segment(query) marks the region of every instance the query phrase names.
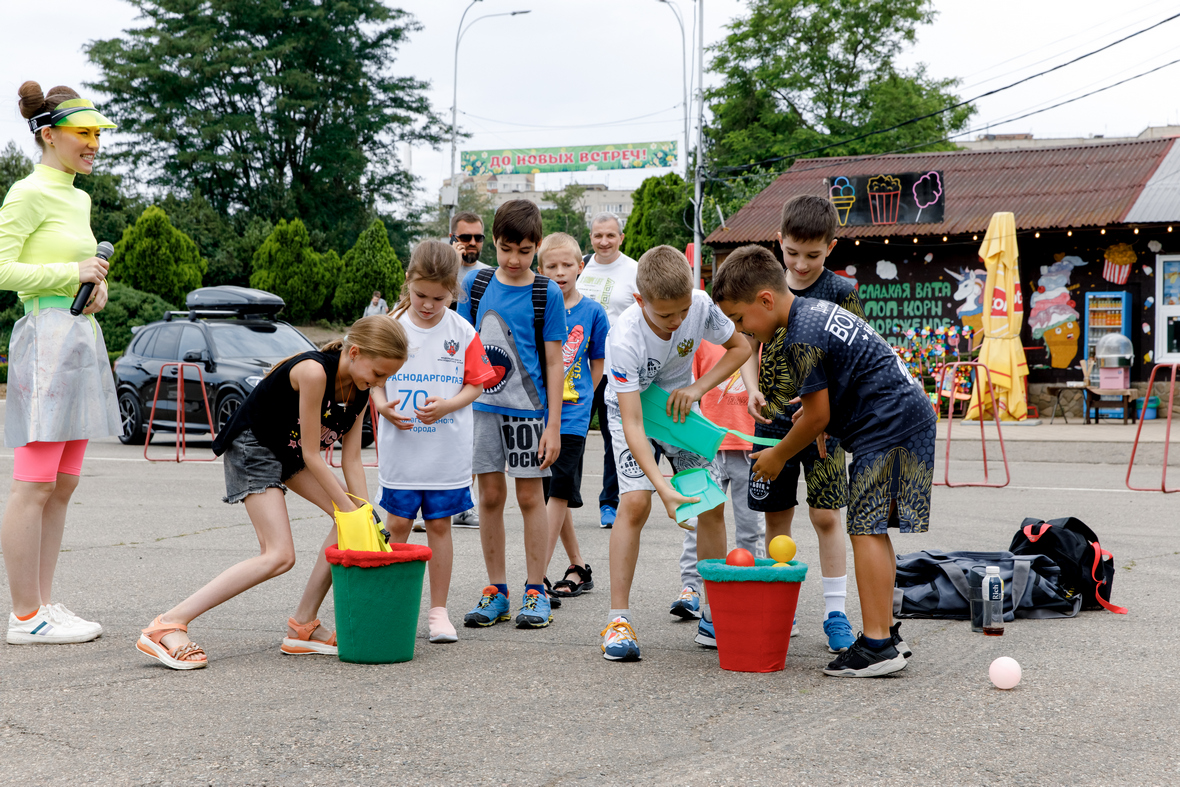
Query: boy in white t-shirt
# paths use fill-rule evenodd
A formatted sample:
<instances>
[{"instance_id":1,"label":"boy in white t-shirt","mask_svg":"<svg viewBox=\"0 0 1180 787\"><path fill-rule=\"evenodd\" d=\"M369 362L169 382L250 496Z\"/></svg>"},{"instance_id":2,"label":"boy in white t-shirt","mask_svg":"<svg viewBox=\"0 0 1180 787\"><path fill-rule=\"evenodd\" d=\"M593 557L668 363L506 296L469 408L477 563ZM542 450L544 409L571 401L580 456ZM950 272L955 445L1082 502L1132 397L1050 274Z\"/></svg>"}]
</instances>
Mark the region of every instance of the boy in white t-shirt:
<instances>
[{"instance_id":1,"label":"boy in white t-shirt","mask_svg":"<svg viewBox=\"0 0 1180 787\"><path fill-rule=\"evenodd\" d=\"M598 213L591 220L591 243L595 252L583 258L585 265L576 282L576 289L585 297L604 306L610 326L614 326L619 316L635 302L637 262L620 251L624 236L619 218L614 213ZM593 411L597 416L604 444L603 483L599 499L601 528L613 527L619 502L619 490L611 437L607 422L605 401L606 377L604 376L594 391Z\"/></svg>"},{"instance_id":2,"label":"boy in white t-shirt","mask_svg":"<svg viewBox=\"0 0 1180 787\"><path fill-rule=\"evenodd\" d=\"M681 423L702 395L740 368L750 355L750 346L705 292L693 290L692 274L684 255L670 246L658 246L645 253L638 263L636 303L623 312L608 336L606 356L608 418L619 476L620 505L610 544L611 609L602 644L604 658L614 661L638 661L640 652L629 606L629 595L637 561L640 535L651 509L651 491L658 493L669 517L675 521L677 506L699 500L681 496L661 474L644 427L641 393L653 383L668 391L668 414ZM723 558L725 534L721 505L698 516L697 539L699 558ZM726 351L711 370L693 382L692 358L702 340L722 346ZM675 472L711 465L705 458L661 441L654 441L668 458ZM703 620L711 621L708 603L703 606Z\"/></svg>"}]
</instances>

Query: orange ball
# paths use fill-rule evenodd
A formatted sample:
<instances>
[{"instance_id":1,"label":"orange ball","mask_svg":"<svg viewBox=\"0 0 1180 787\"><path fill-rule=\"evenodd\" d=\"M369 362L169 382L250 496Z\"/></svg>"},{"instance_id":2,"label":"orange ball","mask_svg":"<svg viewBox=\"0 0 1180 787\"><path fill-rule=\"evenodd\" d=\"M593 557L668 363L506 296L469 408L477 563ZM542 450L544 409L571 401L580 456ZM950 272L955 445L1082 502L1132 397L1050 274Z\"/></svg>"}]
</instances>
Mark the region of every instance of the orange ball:
<instances>
[{"instance_id":1,"label":"orange ball","mask_svg":"<svg viewBox=\"0 0 1180 787\"><path fill-rule=\"evenodd\" d=\"M755 559L752 553L742 548L737 548L729 552L726 559L726 564L732 566L751 567L755 566Z\"/></svg>"}]
</instances>

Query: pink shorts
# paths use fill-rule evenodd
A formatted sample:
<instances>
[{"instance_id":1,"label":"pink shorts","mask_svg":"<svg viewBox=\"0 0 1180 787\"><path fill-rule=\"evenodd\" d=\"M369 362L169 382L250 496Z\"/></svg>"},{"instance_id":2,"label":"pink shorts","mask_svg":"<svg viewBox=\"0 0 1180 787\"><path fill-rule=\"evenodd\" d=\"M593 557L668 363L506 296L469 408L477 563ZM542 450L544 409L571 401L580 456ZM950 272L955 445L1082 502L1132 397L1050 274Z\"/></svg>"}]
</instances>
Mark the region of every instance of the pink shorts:
<instances>
[{"instance_id":1,"label":"pink shorts","mask_svg":"<svg viewBox=\"0 0 1180 787\"><path fill-rule=\"evenodd\" d=\"M15 449L13 479L19 481L44 483L56 481L58 473L76 476L80 474L88 439L57 442L33 442Z\"/></svg>"}]
</instances>

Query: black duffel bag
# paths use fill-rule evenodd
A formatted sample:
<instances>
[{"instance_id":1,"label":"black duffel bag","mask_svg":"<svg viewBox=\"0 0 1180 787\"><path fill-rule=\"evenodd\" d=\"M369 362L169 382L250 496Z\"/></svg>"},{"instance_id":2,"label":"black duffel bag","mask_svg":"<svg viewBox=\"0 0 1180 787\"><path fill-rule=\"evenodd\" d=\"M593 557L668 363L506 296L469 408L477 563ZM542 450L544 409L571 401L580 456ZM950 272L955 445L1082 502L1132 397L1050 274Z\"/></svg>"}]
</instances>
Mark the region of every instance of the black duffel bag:
<instances>
[{"instance_id":1,"label":"black duffel bag","mask_svg":"<svg viewBox=\"0 0 1180 787\"><path fill-rule=\"evenodd\" d=\"M898 618L935 618L969 620L970 616L968 571L974 568L981 574L984 566L998 566L1005 586L1004 621L1016 618L1065 618L1077 616L1082 604L1082 597L1058 586L1060 568L1050 559L1042 555L1015 555L1010 552L984 552L924 550L897 557L897 573L894 594L894 615Z\"/></svg>"}]
</instances>

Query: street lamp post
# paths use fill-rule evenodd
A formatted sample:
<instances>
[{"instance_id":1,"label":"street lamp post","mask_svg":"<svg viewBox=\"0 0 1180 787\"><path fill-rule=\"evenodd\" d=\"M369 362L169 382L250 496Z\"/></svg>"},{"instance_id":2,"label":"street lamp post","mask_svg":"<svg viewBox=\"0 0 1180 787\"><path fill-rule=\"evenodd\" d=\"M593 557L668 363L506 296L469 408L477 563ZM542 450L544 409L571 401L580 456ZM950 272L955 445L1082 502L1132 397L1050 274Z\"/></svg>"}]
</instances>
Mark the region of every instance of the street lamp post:
<instances>
[{"instance_id":1,"label":"street lamp post","mask_svg":"<svg viewBox=\"0 0 1180 787\"><path fill-rule=\"evenodd\" d=\"M697 89L699 98L696 158L695 162L694 247L693 269L694 273L694 286L700 286L702 273L702 193L703 145L704 106L703 73L704 39L704 19L703 0L696 0L698 7L698 15Z\"/></svg>"},{"instance_id":2,"label":"street lamp post","mask_svg":"<svg viewBox=\"0 0 1180 787\"><path fill-rule=\"evenodd\" d=\"M463 12L457 31L454 58L451 142L451 175L450 182L453 196L448 218L453 218L458 202L458 189L456 165L457 143L457 71L460 42L464 34L479 21L493 17L506 16L513 16L530 13L530 10L522 10L485 15L474 19L471 24L464 27L464 22L467 12L478 2L483 0L473 0Z\"/></svg>"},{"instance_id":3,"label":"street lamp post","mask_svg":"<svg viewBox=\"0 0 1180 787\"><path fill-rule=\"evenodd\" d=\"M673 13L680 26L682 37L682 62L684 142L681 154L685 162L685 175L688 175L689 125L689 112L687 66L685 30L681 14L676 6L669 0L659 0L657 1L666 4Z\"/></svg>"}]
</instances>

